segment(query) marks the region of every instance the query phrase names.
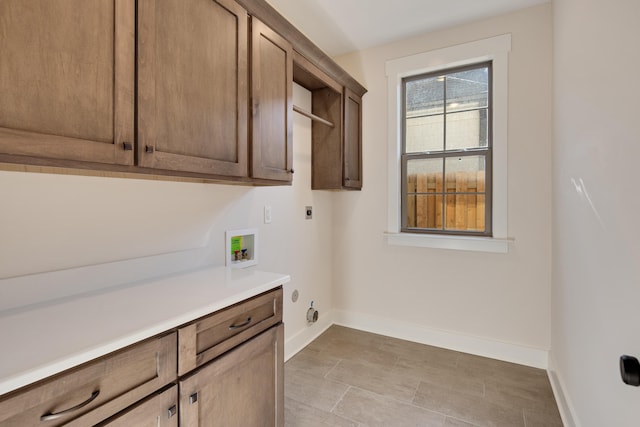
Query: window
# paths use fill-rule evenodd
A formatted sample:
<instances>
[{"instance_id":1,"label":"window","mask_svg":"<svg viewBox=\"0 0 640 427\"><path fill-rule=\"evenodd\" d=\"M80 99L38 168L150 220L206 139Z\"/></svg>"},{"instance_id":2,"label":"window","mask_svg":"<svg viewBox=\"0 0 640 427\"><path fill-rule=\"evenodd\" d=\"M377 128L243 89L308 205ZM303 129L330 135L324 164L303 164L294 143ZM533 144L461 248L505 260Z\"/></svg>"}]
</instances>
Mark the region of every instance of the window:
<instances>
[{"instance_id":1,"label":"window","mask_svg":"<svg viewBox=\"0 0 640 427\"><path fill-rule=\"evenodd\" d=\"M401 190L402 232L415 232L491 236L491 167L492 163L491 124L491 61L485 63L406 77L402 81L403 106L402 117L403 122L401 168L402 172Z\"/></svg>"},{"instance_id":2,"label":"window","mask_svg":"<svg viewBox=\"0 0 640 427\"><path fill-rule=\"evenodd\" d=\"M506 253L511 240L507 235L508 204L507 183L508 55L511 48L511 34L498 36L403 57L386 61L386 70L388 89L388 155L387 180L388 208L386 238L388 244L446 249ZM465 108L459 100L461 94L453 90L447 95L444 85L448 75L450 87L454 78L477 73L483 67L487 67L487 104L486 109L467 101ZM429 84L437 89L442 84L442 110L439 114L428 102L407 104L405 86L409 86L408 92L426 91ZM475 229L473 225L473 213L467 214L466 220L447 223L447 214L451 220L456 217L446 210L469 202L470 197L475 208ZM446 187L447 172L465 171L469 178ZM466 118L475 124L466 126L454 126L455 120ZM408 216L414 204L421 208L420 215ZM484 188L478 186L477 177L484 175ZM476 103L485 95L477 92L472 97ZM433 133L441 134L440 140L426 137ZM461 83L460 89L481 86ZM422 180L418 189L418 174L426 175ZM476 183L469 174L474 169L476 173ZM425 209L434 213L431 218L423 213ZM437 183L438 175L442 181L442 187ZM412 175L416 176L415 189L413 183Z\"/></svg>"}]
</instances>

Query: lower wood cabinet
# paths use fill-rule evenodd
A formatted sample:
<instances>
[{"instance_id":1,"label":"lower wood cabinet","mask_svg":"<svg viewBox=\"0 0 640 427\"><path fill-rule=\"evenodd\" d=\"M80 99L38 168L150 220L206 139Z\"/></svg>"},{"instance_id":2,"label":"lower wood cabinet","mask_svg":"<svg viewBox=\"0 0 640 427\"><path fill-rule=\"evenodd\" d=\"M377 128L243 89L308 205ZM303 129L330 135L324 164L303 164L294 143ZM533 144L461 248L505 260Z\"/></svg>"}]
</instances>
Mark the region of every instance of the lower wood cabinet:
<instances>
[{"instance_id":1,"label":"lower wood cabinet","mask_svg":"<svg viewBox=\"0 0 640 427\"><path fill-rule=\"evenodd\" d=\"M284 426L284 327L282 323L282 288L278 287L163 333L0 397L0 427L111 426L160 427L199 426Z\"/></svg>"},{"instance_id":2,"label":"lower wood cabinet","mask_svg":"<svg viewBox=\"0 0 640 427\"><path fill-rule=\"evenodd\" d=\"M262 333L208 364L191 375L180 380L180 426L187 427L224 426L226 427L275 426L284 426L284 371L283 347L284 335L284 326L280 324Z\"/></svg>"},{"instance_id":3,"label":"lower wood cabinet","mask_svg":"<svg viewBox=\"0 0 640 427\"><path fill-rule=\"evenodd\" d=\"M28 387L23 391L15 392L6 397L0 398L0 427L51 426L76 426L83 427L97 424L176 380L176 332L167 335L147 340L60 374Z\"/></svg>"}]
</instances>

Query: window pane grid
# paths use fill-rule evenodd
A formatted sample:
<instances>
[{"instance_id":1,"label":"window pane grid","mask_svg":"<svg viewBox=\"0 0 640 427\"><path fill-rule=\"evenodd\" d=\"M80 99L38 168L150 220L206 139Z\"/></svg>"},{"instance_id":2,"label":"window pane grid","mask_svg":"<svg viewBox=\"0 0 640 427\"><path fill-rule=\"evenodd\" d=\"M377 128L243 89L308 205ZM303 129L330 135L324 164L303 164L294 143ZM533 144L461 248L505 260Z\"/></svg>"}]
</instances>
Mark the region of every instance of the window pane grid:
<instances>
[{"instance_id":1,"label":"window pane grid","mask_svg":"<svg viewBox=\"0 0 640 427\"><path fill-rule=\"evenodd\" d=\"M491 168L489 63L478 66L404 80L404 124L402 166L403 177L402 188L402 231L435 232L449 234L490 235L490 200ZM418 93L408 93L412 88ZM421 99L420 95L426 95L427 99ZM486 81L481 80L484 72Z\"/></svg>"}]
</instances>

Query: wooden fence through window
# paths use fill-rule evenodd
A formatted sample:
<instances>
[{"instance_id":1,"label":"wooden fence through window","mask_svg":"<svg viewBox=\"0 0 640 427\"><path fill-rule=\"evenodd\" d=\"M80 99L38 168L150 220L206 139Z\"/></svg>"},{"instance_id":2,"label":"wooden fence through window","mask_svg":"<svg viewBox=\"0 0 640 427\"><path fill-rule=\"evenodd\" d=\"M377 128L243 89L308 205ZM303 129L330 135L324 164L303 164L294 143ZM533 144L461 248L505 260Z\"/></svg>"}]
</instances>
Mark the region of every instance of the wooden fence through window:
<instances>
[{"instance_id":1,"label":"wooden fence through window","mask_svg":"<svg viewBox=\"0 0 640 427\"><path fill-rule=\"evenodd\" d=\"M407 176L407 205L408 227L468 231L485 231L485 172L481 171L473 172L450 172L446 173L444 189L441 173L412 174ZM443 214L445 224L443 228Z\"/></svg>"}]
</instances>

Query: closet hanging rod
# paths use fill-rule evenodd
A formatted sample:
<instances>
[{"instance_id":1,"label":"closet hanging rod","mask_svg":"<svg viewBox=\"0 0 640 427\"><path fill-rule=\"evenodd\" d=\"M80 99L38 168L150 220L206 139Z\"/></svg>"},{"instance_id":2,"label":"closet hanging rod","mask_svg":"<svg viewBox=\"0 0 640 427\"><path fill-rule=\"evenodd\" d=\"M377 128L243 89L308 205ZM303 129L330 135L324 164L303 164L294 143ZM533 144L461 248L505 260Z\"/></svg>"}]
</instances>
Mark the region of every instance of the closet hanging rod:
<instances>
[{"instance_id":1,"label":"closet hanging rod","mask_svg":"<svg viewBox=\"0 0 640 427\"><path fill-rule=\"evenodd\" d=\"M293 105L293 110L298 113L311 119L312 120L317 121L331 127L334 127L334 124L322 118L295 105Z\"/></svg>"}]
</instances>

